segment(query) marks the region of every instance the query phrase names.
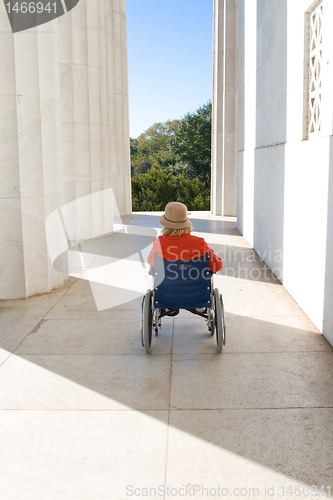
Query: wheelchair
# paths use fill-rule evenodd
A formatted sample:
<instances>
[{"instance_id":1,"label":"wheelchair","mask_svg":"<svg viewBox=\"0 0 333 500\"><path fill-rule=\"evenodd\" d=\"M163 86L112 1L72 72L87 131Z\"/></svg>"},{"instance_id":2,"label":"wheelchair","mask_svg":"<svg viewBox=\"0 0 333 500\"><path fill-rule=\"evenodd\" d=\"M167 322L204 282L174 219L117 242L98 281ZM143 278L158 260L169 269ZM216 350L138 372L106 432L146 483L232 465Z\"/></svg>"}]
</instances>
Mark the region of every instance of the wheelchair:
<instances>
[{"instance_id":1,"label":"wheelchair","mask_svg":"<svg viewBox=\"0 0 333 500\"><path fill-rule=\"evenodd\" d=\"M148 289L142 299L140 320L141 342L147 354L151 352L153 329L156 337L161 327L161 321L164 316L171 316L175 314L166 314L166 311L185 309L205 319L211 336L216 335L217 352L221 353L226 340L226 331L223 298L218 289L213 287L213 274L210 270L209 263L209 252L202 257L186 261L182 260L169 260L161 258L154 254L155 267L150 267L149 274L153 276L153 289ZM197 309L205 309L202 313Z\"/></svg>"}]
</instances>

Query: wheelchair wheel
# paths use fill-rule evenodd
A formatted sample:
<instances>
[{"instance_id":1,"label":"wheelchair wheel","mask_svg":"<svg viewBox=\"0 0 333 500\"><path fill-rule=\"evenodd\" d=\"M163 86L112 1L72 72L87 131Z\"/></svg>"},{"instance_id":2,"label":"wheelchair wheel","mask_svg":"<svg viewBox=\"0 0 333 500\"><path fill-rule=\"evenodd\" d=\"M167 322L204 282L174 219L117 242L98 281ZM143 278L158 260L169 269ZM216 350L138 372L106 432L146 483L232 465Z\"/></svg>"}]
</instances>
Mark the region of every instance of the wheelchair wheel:
<instances>
[{"instance_id":1,"label":"wheelchair wheel","mask_svg":"<svg viewBox=\"0 0 333 500\"><path fill-rule=\"evenodd\" d=\"M214 297L215 321L216 336L217 348L218 353L221 353L223 347L224 327L223 301L221 305L222 296L219 293L219 289L215 288L213 293ZM223 315L223 320L222 318Z\"/></svg>"},{"instance_id":2,"label":"wheelchair wheel","mask_svg":"<svg viewBox=\"0 0 333 500\"><path fill-rule=\"evenodd\" d=\"M159 309L155 309L153 315L153 326L155 333L156 338L158 336L159 324Z\"/></svg>"},{"instance_id":3,"label":"wheelchair wheel","mask_svg":"<svg viewBox=\"0 0 333 500\"><path fill-rule=\"evenodd\" d=\"M152 299L152 290L147 290L142 303L142 320L143 344L147 353L151 353L152 332L153 322Z\"/></svg>"},{"instance_id":4,"label":"wheelchair wheel","mask_svg":"<svg viewBox=\"0 0 333 500\"><path fill-rule=\"evenodd\" d=\"M223 298L221 293L220 296L220 300L221 312L222 326L222 330L223 338L222 336L223 344L224 345L225 345L226 337L226 331L225 316Z\"/></svg>"},{"instance_id":5,"label":"wheelchair wheel","mask_svg":"<svg viewBox=\"0 0 333 500\"><path fill-rule=\"evenodd\" d=\"M215 330L215 320L214 313L214 309L213 306L210 310L210 312L208 322L208 330L211 336L214 336Z\"/></svg>"},{"instance_id":6,"label":"wheelchair wheel","mask_svg":"<svg viewBox=\"0 0 333 500\"><path fill-rule=\"evenodd\" d=\"M144 311L145 295L143 295L142 300L140 314L140 329L141 337L142 347L144 347Z\"/></svg>"}]
</instances>

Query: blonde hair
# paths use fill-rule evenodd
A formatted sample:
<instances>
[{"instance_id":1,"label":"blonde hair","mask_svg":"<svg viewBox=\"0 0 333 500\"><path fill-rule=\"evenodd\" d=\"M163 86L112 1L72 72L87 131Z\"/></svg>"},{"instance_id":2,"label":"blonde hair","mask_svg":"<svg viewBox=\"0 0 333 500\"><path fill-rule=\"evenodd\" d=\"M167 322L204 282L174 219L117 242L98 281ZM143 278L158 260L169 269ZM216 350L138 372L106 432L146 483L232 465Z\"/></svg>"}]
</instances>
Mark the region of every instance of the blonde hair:
<instances>
[{"instance_id":1,"label":"blonde hair","mask_svg":"<svg viewBox=\"0 0 333 500\"><path fill-rule=\"evenodd\" d=\"M181 236L182 234L191 233L192 229L193 231L192 223L190 227L174 229L172 228L163 227L161 232L163 236Z\"/></svg>"}]
</instances>

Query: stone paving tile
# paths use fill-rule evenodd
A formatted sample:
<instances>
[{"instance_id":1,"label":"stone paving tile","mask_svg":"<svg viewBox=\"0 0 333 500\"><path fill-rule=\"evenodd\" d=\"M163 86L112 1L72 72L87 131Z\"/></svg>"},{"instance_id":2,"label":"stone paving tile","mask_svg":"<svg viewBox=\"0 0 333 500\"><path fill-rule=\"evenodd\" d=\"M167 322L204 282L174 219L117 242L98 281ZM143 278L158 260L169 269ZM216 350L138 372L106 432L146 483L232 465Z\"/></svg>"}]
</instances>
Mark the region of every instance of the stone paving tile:
<instances>
[{"instance_id":1,"label":"stone paving tile","mask_svg":"<svg viewBox=\"0 0 333 500\"><path fill-rule=\"evenodd\" d=\"M320 495L313 495L307 490L313 485L317 485L318 489L323 485L327 487L332 481L332 465L333 435L331 431L333 423L333 409L301 409L260 410L171 411L168 445L166 484L178 490L186 484L190 488L197 484L201 489L196 489L196 498L218 498L217 492L209 494L209 490L220 488L220 498L240 495L240 489L244 498L320 498ZM294 494L296 485L301 485ZM257 495L254 488L258 489Z\"/></svg>"},{"instance_id":2,"label":"stone paving tile","mask_svg":"<svg viewBox=\"0 0 333 500\"><path fill-rule=\"evenodd\" d=\"M23 308L15 307L7 307L0 304L0 364L4 362L8 357L20 344L24 339L39 323L48 311L48 308L36 307Z\"/></svg>"},{"instance_id":3,"label":"stone paving tile","mask_svg":"<svg viewBox=\"0 0 333 500\"><path fill-rule=\"evenodd\" d=\"M84 499L89 500L130 498L129 493L135 488L153 487L164 483L165 474L168 412L87 411L0 411L0 437L1 441L0 466L0 487L2 500L63 500Z\"/></svg>"},{"instance_id":4,"label":"stone paving tile","mask_svg":"<svg viewBox=\"0 0 333 500\"><path fill-rule=\"evenodd\" d=\"M76 279L75 283L71 286L66 295L92 295L92 290L90 282L88 279L84 279L80 278ZM102 290L108 286L106 285L105 285L99 284Z\"/></svg>"},{"instance_id":5,"label":"stone paving tile","mask_svg":"<svg viewBox=\"0 0 333 500\"><path fill-rule=\"evenodd\" d=\"M28 335L15 352L16 355L70 355L125 354L146 355L140 341L140 327L138 319L113 319L109 320L46 320L35 333ZM171 354L173 324L172 320L163 323L163 334L153 338L154 354Z\"/></svg>"},{"instance_id":6,"label":"stone paving tile","mask_svg":"<svg viewBox=\"0 0 333 500\"><path fill-rule=\"evenodd\" d=\"M146 356L118 355L24 355L20 356L11 356L3 365L0 370L0 409L31 409L78 410L119 410L123 409L146 410L168 410L169 403L171 357L167 355Z\"/></svg>"},{"instance_id":7,"label":"stone paving tile","mask_svg":"<svg viewBox=\"0 0 333 500\"><path fill-rule=\"evenodd\" d=\"M227 340L223 353L272 352L327 351L332 351L332 348L326 340L318 331L306 316L286 316L263 318L252 318L230 314L226 315L227 331ZM216 349L216 336L212 337L208 331L206 321L200 317L182 315L175 320L175 327L173 343L173 354L196 353L214 353ZM164 323L162 323L162 330L160 335L162 339L164 332Z\"/></svg>"},{"instance_id":8,"label":"stone paving tile","mask_svg":"<svg viewBox=\"0 0 333 500\"><path fill-rule=\"evenodd\" d=\"M173 356L171 389L171 409L220 409L277 408L302 407L333 407L333 351L321 352L256 353L189 354L181 355L177 354Z\"/></svg>"},{"instance_id":9,"label":"stone paving tile","mask_svg":"<svg viewBox=\"0 0 333 500\"><path fill-rule=\"evenodd\" d=\"M113 234L108 235L97 238L90 240L84 241L72 246L72 250L75 251L98 255L103 251L106 246L110 244L115 237L115 235Z\"/></svg>"},{"instance_id":10,"label":"stone paving tile","mask_svg":"<svg viewBox=\"0 0 333 500\"><path fill-rule=\"evenodd\" d=\"M254 293L286 293L286 291L282 285L275 278L269 279L263 281L259 279L255 279L251 280L243 278L236 276L230 276L226 275L216 274L214 277L214 284L218 287L220 291L223 295L227 293L239 293L243 292Z\"/></svg>"},{"instance_id":11,"label":"stone paving tile","mask_svg":"<svg viewBox=\"0 0 333 500\"><path fill-rule=\"evenodd\" d=\"M209 245L215 245L213 244L219 245L223 249L228 252L229 256L229 249L231 253L236 249L239 250L241 249L254 251L249 244L239 233L235 234L226 234L212 233L198 232L194 231L193 234L194 234L205 239Z\"/></svg>"},{"instance_id":12,"label":"stone paving tile","mask_svg":"<svg viewBox=\"0 0 333 500\"><path fill-rule=\"evenodd\" d=\"M52 291L48 294L42 294L23 299L19 299L5 300L0 301L0 313L7 308L16 308L19 310L31 308L50 308L54 306L64 295L68 291L68 287L60 287L63 289L60 291Z\"/></svg>"},{"instance_id":13,"label":"stone paving tile","mask_svg":"<svg viewBox=\"0 0 333 500\"><path fill-rule=\"evenodd\" d=\"M290 315L302 316L303 311L290 295L282 288L282 293L274 293L274 299L269 293L256 292L242 292L230 294L223 294L225 310L230 313L248 317L292 316Z\"/></svg>"},{"instance_id":14,"label":"stone paving tile","mask_svg":"<svg viewBox=\"0 0 333 500\"><path fill-rule=\"evenodd\" d=\"M66 319L70 320L83 319L94 319L98 320L105 319L116 319L123 318L124 322L127 319L139 319L140 313L140 307L142 298L140 294L138 298L119 306L114 307L98 311L96 304L96 300L100 300L97 294L96 299L91 295L80 295L72 294L60 299L58 303L49 311L45 317L45 319ZM101 298L102 304L104 304L102 295Z\"/></svg>"}]
</instances>

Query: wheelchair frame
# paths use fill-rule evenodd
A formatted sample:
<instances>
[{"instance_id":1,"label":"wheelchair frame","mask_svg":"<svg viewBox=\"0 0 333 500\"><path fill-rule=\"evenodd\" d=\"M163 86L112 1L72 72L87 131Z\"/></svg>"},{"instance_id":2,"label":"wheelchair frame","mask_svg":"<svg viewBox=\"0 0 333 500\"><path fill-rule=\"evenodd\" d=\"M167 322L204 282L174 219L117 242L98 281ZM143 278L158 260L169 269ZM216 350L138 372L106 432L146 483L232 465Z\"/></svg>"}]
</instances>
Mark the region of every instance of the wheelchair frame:
<instances>
[{"instance_id":1,"label":"wheelchair frame","mask_svg":"<svg viewBox=\"0 0 333 500\"><path fill-rule=\"evenodd\" d=\"M213 273L211 273L210 280L210 302L211 306L207 308L207 313L196 312L195 314L204 318L207 322L208 330L212 337L216 332L216 340L217 352L221 353L226 340L226 330L224 309L223 298L218 289L213 287ZM154 282L153 283L152 289L148 289L142 299L141 308L140 325L142 346L144 347L147 354L151 353L152 345L152 333L154 328L156 338L157 336L162 324L161 309L155 307L155 293ZM153 282L154 280L154 272L152 276Z\"/></svg>"}]
</instances>

